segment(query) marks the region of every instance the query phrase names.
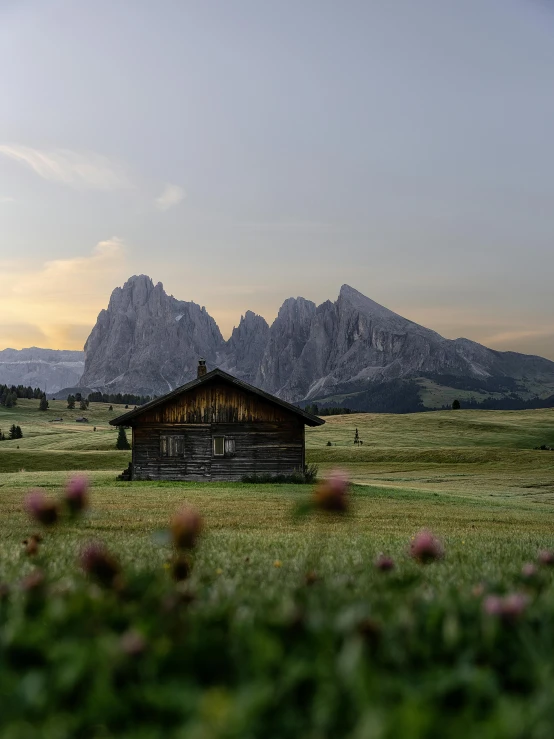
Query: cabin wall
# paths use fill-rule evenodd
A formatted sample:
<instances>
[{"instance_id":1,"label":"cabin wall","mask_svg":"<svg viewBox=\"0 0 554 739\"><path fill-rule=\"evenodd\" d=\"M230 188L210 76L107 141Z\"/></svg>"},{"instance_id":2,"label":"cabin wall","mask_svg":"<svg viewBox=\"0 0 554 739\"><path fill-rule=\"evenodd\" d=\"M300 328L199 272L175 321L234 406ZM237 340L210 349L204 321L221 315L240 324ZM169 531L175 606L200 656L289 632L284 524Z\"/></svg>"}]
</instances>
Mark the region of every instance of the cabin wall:
<instances>
[{"instance_id":1,"label":"cabin wall","mask_svg":"<svg viewBox=\"0 0 554 739\"><path fill-rule=\"evenodd\" d=\"M304 468L304 424L290 415L288 420L279 422L263 422L187 424L152 423L136 425L133 429L133 479L170 480L220 480L239 481L244 475L261 474L291 474ZM183 457L162 457L160 437L173 434L185 437L185 449ZM223 436L234 439L236 452L231 456L218 457L213 455L213 436Z\"/></svg>"},{"instance_id":2,"label":"cabin wall","mask_svg":"<svg viewBox=\"0 0 554 739\"><path fill-rule=\"evenodd\" d=\"M289 422L294 416L286 409L267 401L261 397L222 380L216 380L192 389L175 398L170 399L166 403L141 414L139 424L197 424L228 423Z\"/></svg>"}]
</instances>

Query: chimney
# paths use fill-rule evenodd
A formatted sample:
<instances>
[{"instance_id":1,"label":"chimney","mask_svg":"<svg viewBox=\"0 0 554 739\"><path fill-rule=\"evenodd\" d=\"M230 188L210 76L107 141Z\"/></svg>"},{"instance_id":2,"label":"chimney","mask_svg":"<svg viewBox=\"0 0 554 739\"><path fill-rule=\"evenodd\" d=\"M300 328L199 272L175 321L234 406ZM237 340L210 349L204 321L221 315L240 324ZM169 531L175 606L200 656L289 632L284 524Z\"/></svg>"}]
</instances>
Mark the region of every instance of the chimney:
<instances>
[{"instance_id":1,"label":"chimney","mask_svg":"<svg viewBox=\"0 0 554 739\"><path fill-rule=\"evenodd\" d=\"M206 363L204 359L199 359L197 371L197 378L203 377L207 372Z\"/></svg>"}]
</instances>

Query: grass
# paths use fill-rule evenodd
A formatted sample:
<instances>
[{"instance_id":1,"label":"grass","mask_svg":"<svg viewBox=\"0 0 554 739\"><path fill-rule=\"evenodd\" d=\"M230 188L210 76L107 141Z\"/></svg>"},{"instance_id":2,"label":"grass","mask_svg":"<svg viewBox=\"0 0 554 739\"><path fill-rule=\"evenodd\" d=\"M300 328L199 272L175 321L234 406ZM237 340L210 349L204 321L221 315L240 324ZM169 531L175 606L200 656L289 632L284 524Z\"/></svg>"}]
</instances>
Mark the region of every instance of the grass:
<instances>
[{"instance_id":1,"label":"grass","mask_svg":"<svg viewBox=\"0 0 554 739\"><path fill-rule=\"evenodd\" d=\"M535 559L539 549L554 549L554 453L534 450L541 444L554 445L554 411L445 411L404 416L365 414L329 417L324 426L307 430L307 458L319 464L322 475L336 466L346 470L353 481L350 512L345 516L294 516L295 508L310 494L307 486L274 484L117 482L114 476L126 466L130 454L114 450L116 433L106 422L123 409L91 404L88 427L77 424L59 401L43 416L34 401L20 401L16 409L0 409L0 428L21 424L24 439L0 444L0 581L15 582L37 567L24 553L20 542L33 530L22 504L28 489L38 486L57 496L73 469L86 470L92 485L90 514L49 531L42 546L41 563L52 583L49 599L23 616L17 598L7 620L10 643L2 636L0 605L0 664L5 650L5 668L0 667L0 695L11 696L5 736L26 739L41 726L41 736L170 736L217 737L270 736L433 737L549 737L554 715L549 707L554 646L547 627L554 614L552 574L541 571L535 584L522 582L521 564ZM175 632L158 615L160 603L174 591L165 566L172 554L162 532L183 500L203 513L205 529L185 591L196 599L186 612L186 629ZM85 585L74 564L84 540L103 539L122 561L132 590L136 578L138 594L122 602ZM530 599L527 616L516 624L501 624L483 616L482 597L474 594L476 586L494 594L524 590ZM131 663L122 671L114 636L131 627L147 635L151 648L139 676ZM434 530L446 547L445 561L421 568L407 555L412 536L424 526ZM359 642L362 625L383 635L369 657ZM377 571L372 563L381 551L393 556L397 569L389 576ZM59 673L75 683L70 701L81 710L67 710L64 690L56 688ZM82 655L85 629L94 634L97 655ZM125 697L117 708L107 709L114 679ZM180 672L173 673L165 655L169 645L180 654ZM10 662L10 645L16 638L19 660ZM317 583L306 589L305 575L315 570ZM43 645L29 664L20 655L36 649ZM352 445L356 426L365 445ZM186 655L193 653L200 659L194 670ZM64 416L63 424L48 423L49 417ZM89 689L80 691L79 669ZM56 643L70 655L61 659ZM139 579L152 572L153 582Z\"/></svg>"}]
</instances>

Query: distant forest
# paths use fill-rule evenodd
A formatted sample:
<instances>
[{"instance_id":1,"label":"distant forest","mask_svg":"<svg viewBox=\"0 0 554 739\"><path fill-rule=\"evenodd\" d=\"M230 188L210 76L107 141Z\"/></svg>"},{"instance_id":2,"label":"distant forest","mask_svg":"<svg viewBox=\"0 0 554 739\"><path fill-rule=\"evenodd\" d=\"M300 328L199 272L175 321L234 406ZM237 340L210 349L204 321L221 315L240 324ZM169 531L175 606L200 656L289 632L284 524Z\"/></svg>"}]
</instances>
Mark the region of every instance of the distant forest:
<instances>
[{"instance_id":1,"label":"distant forest","mask_svg":"<svg viewBox=\"0 0 554 739\"><path fill-rule=\"evenodd\" d=\"M373 385L369 389L349 395L344 407L322 400L305 406L306 410L320 416L337 414L366 412L375 413L410 413L436 410L451 409L451 404L432 408L424 406L421 397L421 387L416 380L394 380ZM516 391L522 392L526 389L511 378L487 378L482 380L471 378L462 378L451 375L425 375L442 386L463 390L502 393L508 394L501 398L487 397L480 399L460 399L461 408L491 410L520 410L540 408L554 408L554 395L547 398L534 397L528 400L523 399Z\"/></svg>"},{"instance_id":2,"label":"distant forest","mask_svg":"<svg viewBox=\"0 0 554 739\"><path fill-rule=\"evenodd\" d=\"M460 407L466 409L501 410L520 410L546 408L554 408L554 395L543 399L536 397L526 400L519 397L508 397L499 399L490 397L479 401L472 399L460 401ZM442 406L442 409L450 408L450 406Z\"/></svg>"},{"instance_id":3,"label":"distant forest","mask_svg":"<svg viewBox=\"0 0 554 739\"><path fill-rule=\"evenodd\" d=\"M21 385L10 385L0 384L0 405L7 407L12 407L16 405L17 399L42 399L45 395L44 391L39 388L34 388Z\"/></svg>"},{"instance_id":4,"label":"distant forest","mask_svg":"<svg viewBox=\"0 0 554 739\"><path fill-rule=\"evenodd\" d=\"M154 399L148 395L144 396L125 393L109 394L98 392L93 392L88 395L88 402L100 402L113 404L142 405Z\"/></svg>"},{"instance_id":5,"label":"distant forest","mask_svg":"<svg viewBox=\"0 0 554 739\"><path fill-rule=\"evenodd\" d=\"M329 405L328 401L323 400L319 403L312 403L311 407L326 404L326 408L322 407L317 415L333 415L343 413L357 413L362 412L381 413L410 413L430 410L423 406L420 395L420 387L415 381L407 380L395 380L387 382L372 384L370 388L350 395L347 401L348 407L342 407L336 404ZM309 411L310 405L305 407Z\"/></svg>"}]
</instances>

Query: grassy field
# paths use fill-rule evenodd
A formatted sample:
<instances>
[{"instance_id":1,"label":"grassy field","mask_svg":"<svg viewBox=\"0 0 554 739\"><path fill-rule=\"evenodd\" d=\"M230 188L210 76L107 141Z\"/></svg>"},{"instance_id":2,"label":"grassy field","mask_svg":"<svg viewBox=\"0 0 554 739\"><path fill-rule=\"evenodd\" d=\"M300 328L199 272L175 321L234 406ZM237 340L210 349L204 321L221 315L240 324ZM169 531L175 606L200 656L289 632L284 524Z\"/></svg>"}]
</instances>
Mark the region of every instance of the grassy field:
<instances>
[{"instance_id":1,"label":"grassy field","mask_svg":"<svg viewBox=\"0 0 554 739\"><path fill-rule=\"evenodd\" d=\"M509 412L479 411L437 412L404 416L366 414L331 417L324 426L307 430L308 460L318 463L321 476L339 466L353 481L349 513L341 517L318 512L299 518L293 512L311 493L307 485L117 482L114 477L126 466L130 454L115 451L116 432L107 422L123 409L94 403L85 414L91 423L82 426L60 400L40 414L37 401L21 401L14 409L0 409L0 426L6 433L13 422L23 427L24 439L0 443L0 581L15 582L36 570L37 562L24 554L21 541L33 531L23 505L25 493L34 486L58 496L72 470L86 470L91 482L91 509L83 518L52 528L41 545L40 566L46 568L53 595L22 621L17 598L8 619L8 641L0 639L0 657L16 631L28 651L33 628L45 643L66 643L66 661L46 645L35 662L17 661L0 674L0 694L10 695L14 707L2 737L35 737L39 721L43 736L176 736L221 737L266 736L433 737L550 737L554 721L550 698L554 644L548 625L554 616L552 573L546 567L524 580L521 565L536 560L538 550L554 548L554 452L534 450L537 445L554 445L554 410ZM204 516L204 532L187 582L187 629L171 637L174 651L183 649L182 676L163 657L169 625L144 616L173 592L168 566L173 553L164 534L173 513L185 501ZM102 539L118 556L131 584L147 573L155 579L133 600L130 585L123 603L86 587L75 564L80 546L89 539ZM132 664L122 678L114 658L113 634L137 627L152 647L139 679ZM525 592L528 604L525 618L511 624L483 616L483 599L487 593ZM445 544L445 559L423 568L407 554L413 535L423 527L432 529ZM71 671L78 661L94 691L83 692L79 677L67 677L76 693L51 687L60 669ZM187 664L187 649L218 665L210 676L198 677L198 666ZM122 682L128 714L106 704L114 680ZM101 657L81 655L82 629L93 629ZM381 551L397 563L393 573L383 574L372 564ZM74 716L67 707L77 696L88 711L105 717L98 725L85 711ZM189 703L171 704L176 684L189 691ZM211 639L227 661L224 668L208 647ZM136 704L138 694L152 710L144 717ZM316 572L316 584L306 588L306 574ZM84 614L78 624L70 614L73 607ZM356 427L364 445L352 445ZM156 699L154 683L166 686ZM63 423L49 423L50 418L63 416Z\"/></svg>"}]
</instances>

